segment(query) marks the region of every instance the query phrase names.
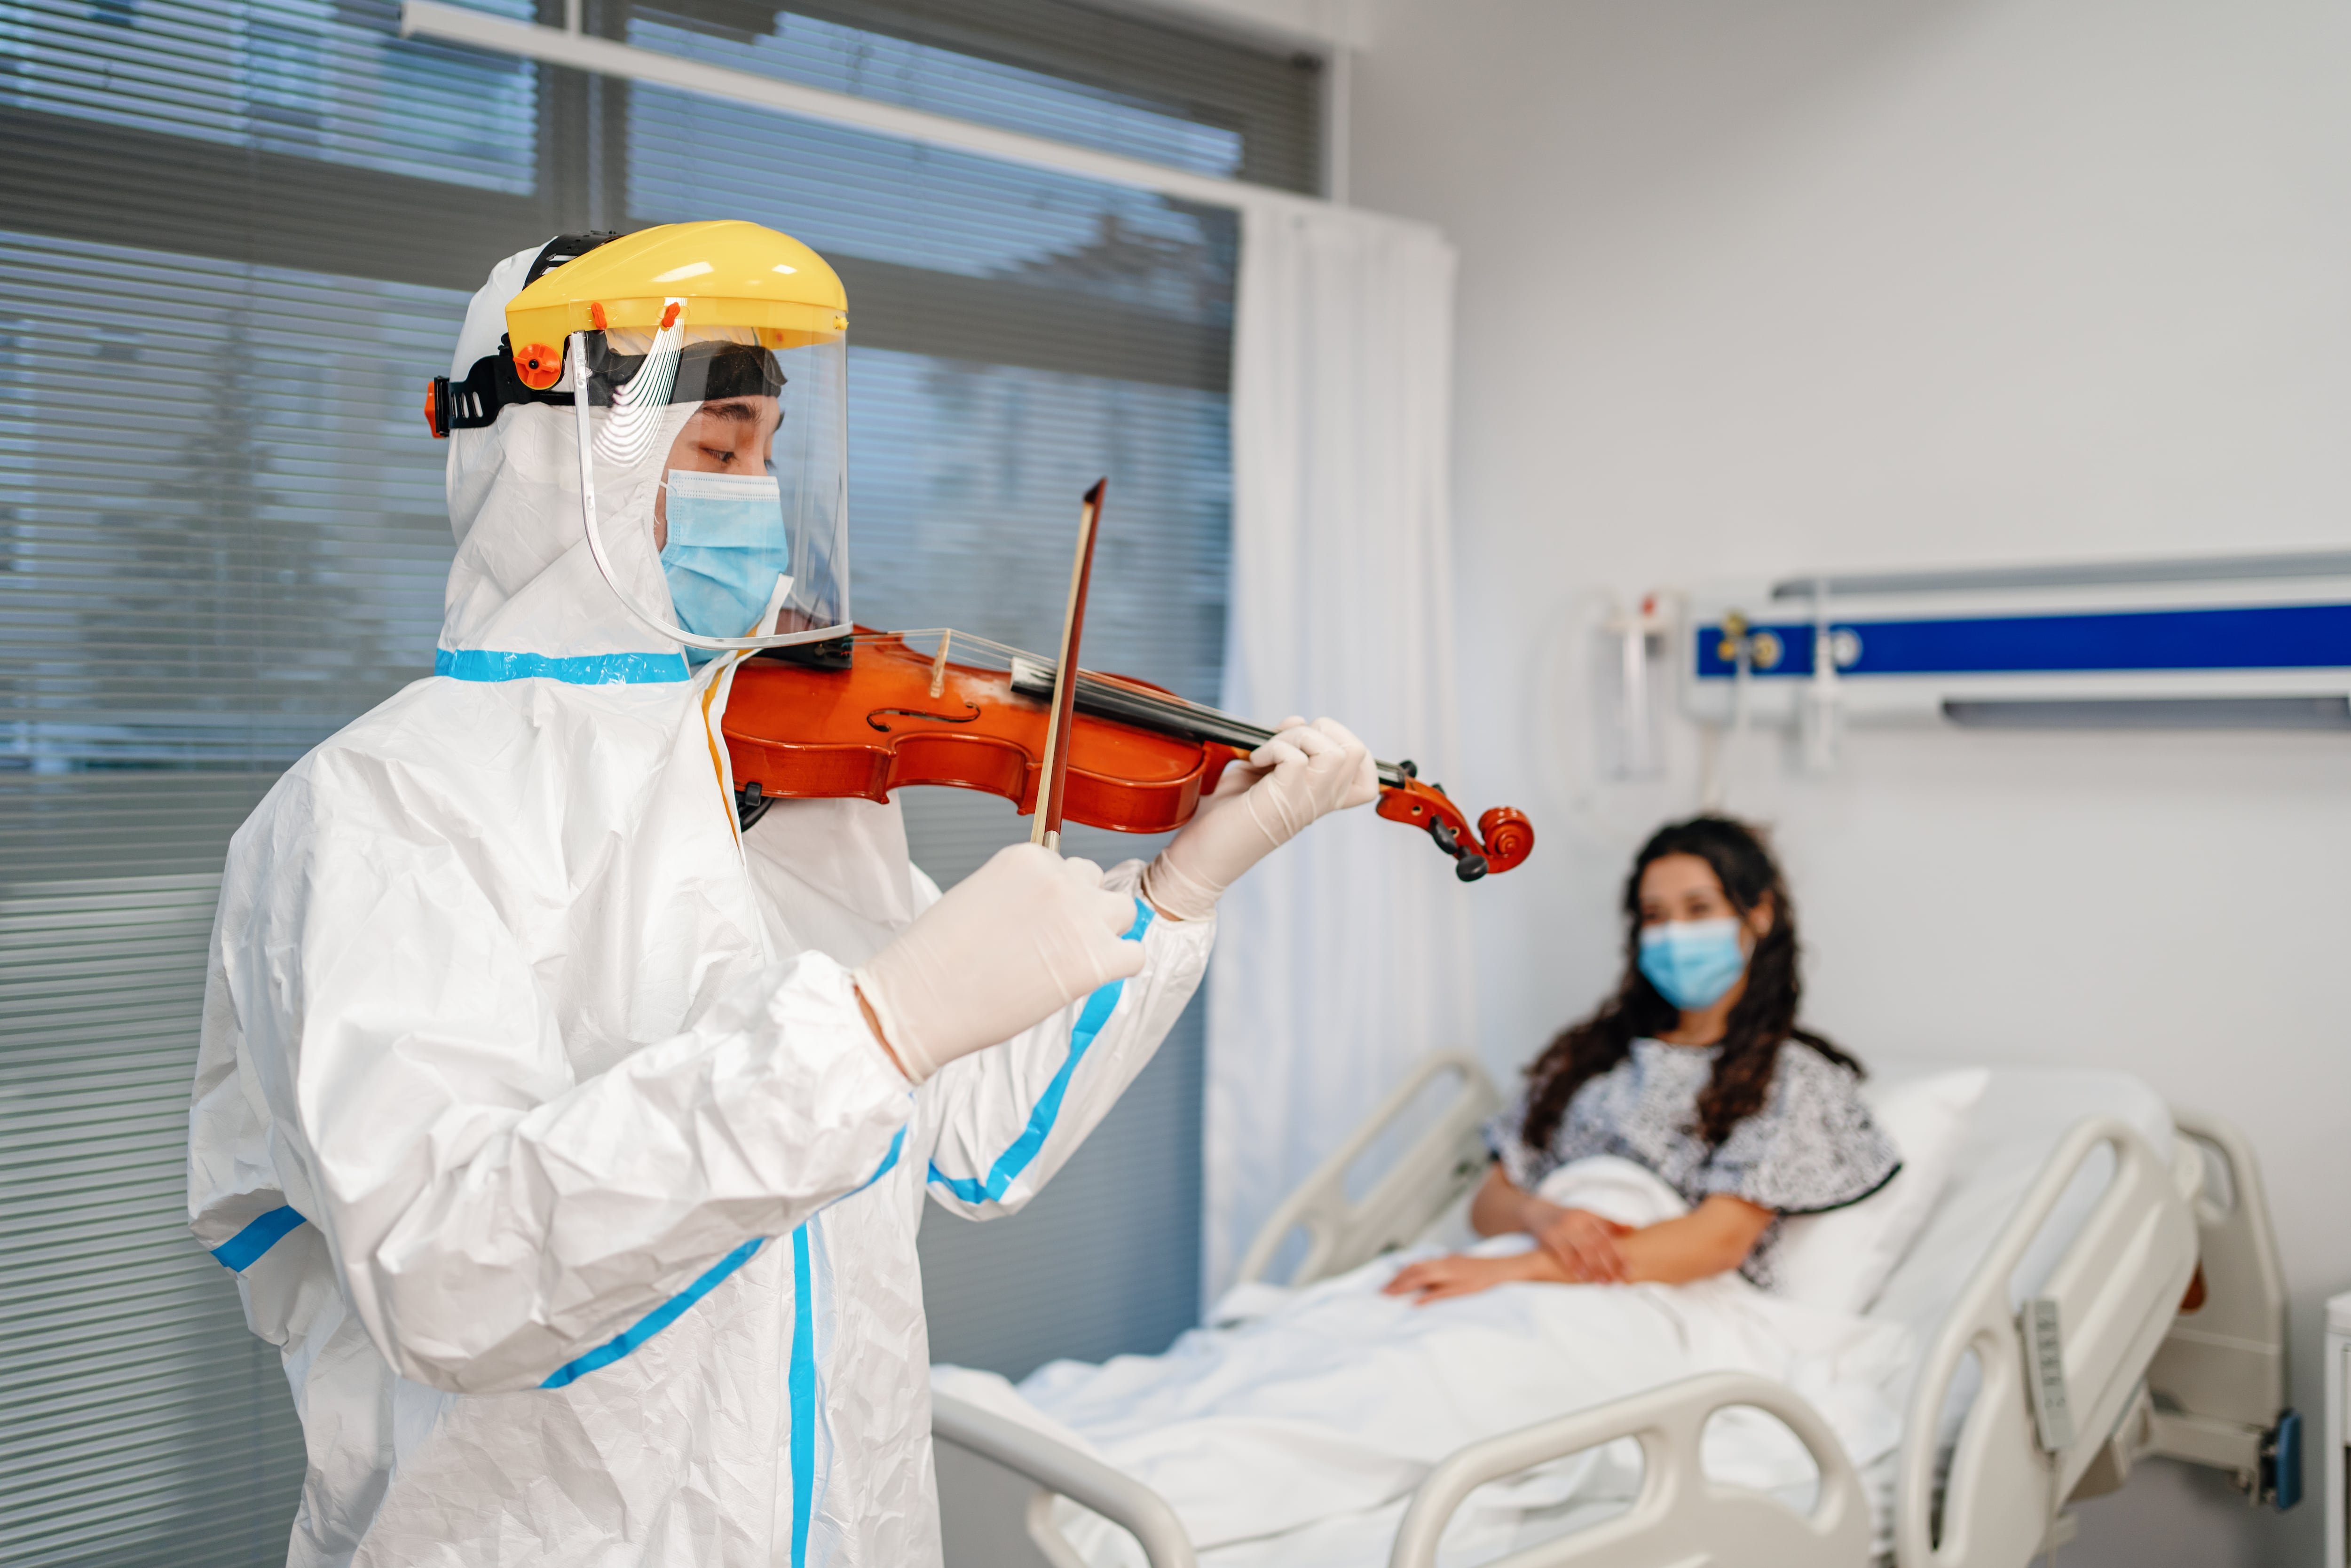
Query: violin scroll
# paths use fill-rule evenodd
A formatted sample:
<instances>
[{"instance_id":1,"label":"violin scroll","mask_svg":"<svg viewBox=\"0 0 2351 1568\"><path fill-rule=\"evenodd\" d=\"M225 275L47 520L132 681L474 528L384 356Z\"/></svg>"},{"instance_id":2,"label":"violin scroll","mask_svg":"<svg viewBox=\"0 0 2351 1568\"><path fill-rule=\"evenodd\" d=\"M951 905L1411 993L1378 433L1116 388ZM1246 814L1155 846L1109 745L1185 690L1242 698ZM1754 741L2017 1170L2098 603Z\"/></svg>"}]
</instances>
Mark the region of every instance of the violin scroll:
<instances>
[{"instance_id":1,"label":"violin scroll","mask_svg":"<svg viewBox=\"0 0 2351 1568\"><path fill-rule=\"evenodd\" d=\"M1507 871L1522 862L1531 853L1535 835L1531 821L1524 812L1513 807L1494 807L1481 814L1478 821L1490 871Z\"/></svg>"},{"instance_id":2,"label":"violin scroll","mask_svg":"<svg viewBox=\"0 0 2351 1568\"><path fill-rule=\"evenodd\" d=\"M1424 828L1439 849L1454 859L1456 878L1467 883L1516 867L1531 854L1535 838L1531 823L1523 812L1511 807L1493 807L1479 816L1475 831L1439 786L1420 781L1406 762L1398 766L1394 784L1384 778L1376 810L1382 818Z\"/></svg>"}]
</instances>

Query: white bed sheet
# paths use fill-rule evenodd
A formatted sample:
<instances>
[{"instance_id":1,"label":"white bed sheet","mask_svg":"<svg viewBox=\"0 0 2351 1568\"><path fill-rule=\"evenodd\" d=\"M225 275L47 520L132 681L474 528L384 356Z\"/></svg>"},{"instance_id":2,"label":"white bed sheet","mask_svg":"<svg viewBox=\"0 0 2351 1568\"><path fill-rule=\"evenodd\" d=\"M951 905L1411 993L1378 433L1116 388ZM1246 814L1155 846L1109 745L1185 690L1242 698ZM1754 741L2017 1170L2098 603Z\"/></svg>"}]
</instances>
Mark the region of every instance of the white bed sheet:
<instances>
[{"instance_id":1,"label":"white bed sheet","mask_svg":"<svg viewBox=\"0 0 2351 1568\"><path fill-rule=\"evenodd\" d=\"M1994 1067L1960 1151L1955 1176L1866 1317L1907 1329L1920 1352L2065 1132L2087 1116L2116 1116L2168 1152L2173 1133L2168 1109L2143 1080L2117 1071ZM1560 1497L1557 1486L1529 1488L1525 1508L1473 1508L1447 1539L1444 1559L1474 1562L1595 1523L1626 1506L1631 1479L1621 1458L1588 1466L1573 1496ZM1202 1552L1202 1568L1377 1568L1409 1499L1400 1498L1376 1508L1327 1517L1292 1531ZM2022 1301L2045 1277L2096 1203L2110 1165L2099 1157L2070 1188L2011 1283L2012 1299ZM1131 1539L1064 1501L1057 1511L1068 1532L1094 1568L1129 1568L1144 1561ZM1888 1450L1862 1467L1882 1550L1889 1540L1898 1454ZM999 1409L1050 1431L1059 1426L1001 1384L983 1396ZM1946 1406L1941 1438L1947 1448L1973 1392L1962 1385ZM1911 1061L1880 1067L1880 1076L1891 1081L1951 1069L1952 1063ZM1423 1240L1458 1246L1465 1228L1456 1213L1438 1220ZM1884 1391L1896 1410L1907 1406L1909 1374L1896 1373ZM969 1373L941 1384L968 1397L984 1393Z\"/></svg>"}]
</instances>

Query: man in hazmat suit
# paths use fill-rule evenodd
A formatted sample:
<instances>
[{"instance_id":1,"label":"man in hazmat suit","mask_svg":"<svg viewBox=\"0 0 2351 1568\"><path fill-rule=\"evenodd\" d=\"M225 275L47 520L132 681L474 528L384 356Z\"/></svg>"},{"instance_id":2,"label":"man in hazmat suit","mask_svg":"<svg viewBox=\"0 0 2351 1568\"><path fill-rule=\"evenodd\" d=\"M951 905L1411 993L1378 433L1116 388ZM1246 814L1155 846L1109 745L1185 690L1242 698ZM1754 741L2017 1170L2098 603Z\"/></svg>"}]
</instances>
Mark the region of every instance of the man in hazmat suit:
<instances>
[{"instance_id":1,"label":"man in hazmat suit","mask_svg":"<svg viewBox=\"0 0 2351 1568\"><path fill-rule=\"evenodd\" d=\"M700 224L562 240L501 263L471 304L450 380L434 392L457 547L434 676L408 687L295 764L233 840L213 941L189 1149L192 1228L237 1280L252 1330L281 1347L308 1455L288 1561L297 1564L918 1564L940 1560L916 1234L925 1197L981 1218L1031 1198L1146 1062L1201 977L1221 888L1316 815L1373 797L1369 758L1340 727L1292 723L1224 782L1156 861L1108 872L1027 845L1003 852L945 896L909 861L898 806L852 799L779 801L742 828L719 724L740 652L846 630L842 296L830 267L797 242L747 224Z\"/></svg>"}]
</instances>

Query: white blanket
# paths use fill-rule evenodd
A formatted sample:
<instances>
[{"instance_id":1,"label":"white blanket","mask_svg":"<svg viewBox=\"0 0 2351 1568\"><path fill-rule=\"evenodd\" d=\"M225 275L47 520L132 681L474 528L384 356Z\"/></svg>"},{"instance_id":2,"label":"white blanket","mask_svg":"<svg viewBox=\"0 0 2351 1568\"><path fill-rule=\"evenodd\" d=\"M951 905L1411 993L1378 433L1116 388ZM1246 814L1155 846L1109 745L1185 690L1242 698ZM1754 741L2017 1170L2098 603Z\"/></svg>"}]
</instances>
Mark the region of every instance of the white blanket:
<instances>
[{"instance_id":1,"label":"white blanket","mask_svg":"<svg viewBox=\"0 0 2351 1568\"><path fill-rule=\"evenodd\" d=\"M1391 1514L1436 1462L1470 1442L1708 1371L1746 1371L1785 1382L1820 1410L1858 1469L1890 1452L1900 1436L1899 1413L1889 1396L1913 1353L1906 1329L1775 1299L1730 1274L1683 1286L1512 1284L1423 1307L1380 1293L1380 1286L1423 1250L1387 1257L1295 1292L1257 1286L1221 1303L1217 1326L1187 1333L1161 1356L1047 1364L1013 1391L990 1375L940 1367L936 1385L1075 1440L1165 1497L1204 1552L1373 1514ZM1492 1525L1536 1511L1632 1496L1638 1484L1638 1452L1628 1442L1589 1451L1480 1491L1470 1511ZM1758 1412L1728 1411L1709 1427L1703 1458L1716 1479L1784 1493L1808 1489L1813 1468L1791 1432ZM1683 1213L1679 1198L1646 1170L1618 1159L1568 1166L1544 1184L1544 1196L1636 1225ZM1072 1528L1072 1540L1096 1563L1123 1560L1117 1532ZM1524 1237L1482 1243L1484 1253L1524 1248Z\"/></svg>"}]
</instances>

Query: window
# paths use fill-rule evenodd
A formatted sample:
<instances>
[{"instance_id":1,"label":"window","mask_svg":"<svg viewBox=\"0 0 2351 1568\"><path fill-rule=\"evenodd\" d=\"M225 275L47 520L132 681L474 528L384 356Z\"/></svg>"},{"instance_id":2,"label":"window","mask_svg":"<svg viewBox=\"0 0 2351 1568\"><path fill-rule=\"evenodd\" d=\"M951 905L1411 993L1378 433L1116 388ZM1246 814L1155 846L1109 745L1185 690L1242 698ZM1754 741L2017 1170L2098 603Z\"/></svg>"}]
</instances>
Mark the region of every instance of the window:
<instances>
[{"instance_id":1,"label":"window","mask_svg":"<svg viewBox=\"0 0 2351 1568\"><path fill-rule=\"evenodd\" d=\"M1118 16L1068 0L807 0L786 10L742 0L658 0L631 5L616 34L648 47L1210 174L1302 192L1317 188L1321 155L1317 60L1235 47L1131 14Z\"/></svg>"},{"instance_id":2,"label":"window","mask_svg":"<svg viewBox=\"0 0 2351 1568\"><path fill-rule=\"evenodd\" d=\"M396 37L396 5L296 0L220 5L195 0L14 0L0 6L0 56L10 67L0 79L0 104L6 108L515 193L529 193L536 180L537 72L526 64ZM480 7L528 20L530 0L505 0Z\"/></svg>"},{"instance_id":3,"label":"window","mask_svg":"<svg viewBox=\"0 0 2351 1568\"><path fill-rule=\"evenodd\" d=\"M9 706L1 766L44 776L131 768L280 768L429 666L451 547L437 455L412 412L421 369L444 362L467 297L456 291L0 230L0 480L7 532L0 540L0 688Z\"/></svg>"},{"instance_id":4,"label":"window","mask_svg":"<svg viewBox=\"0 0 2351 1568\"><path fill-rule=\"evenodd\" d=\"M226 837L287 762L430 666L450 548L440 466L416 408L488 263L560 231L742 214L797 234L836 261L850 289L854 611L871 625L954 625L1030 648L1052 644L1081 491L1110 476L1088 659L1207 697L1219 684L1228 532L1227 385L1236 238L1229 213L397 36L396 0L0 0L0 1330L16 1348L0 1397L0 1558L28 1563L255 1563L282 1552L302 1455L276 1351L245 1333L232 1286L183 1228L184 1124L211 914ZM589 24L608 36L1203 171L1304 188L1316 164L1311 68L1065 1L591 4ZM1189 1020L1057 1186L1014 1221L925 1225L925 1277L957 1298L934 1332L938 1354L1019 1374L1047 1355L1155 1347L1189 1321L1196 1292L1199 1030ZM925 790L907 801L917 862L950 883L1026 825L991 799ZM1152 846L1079 831L1081 852L1113 860Z\"/></svg>"}]
</instances>

